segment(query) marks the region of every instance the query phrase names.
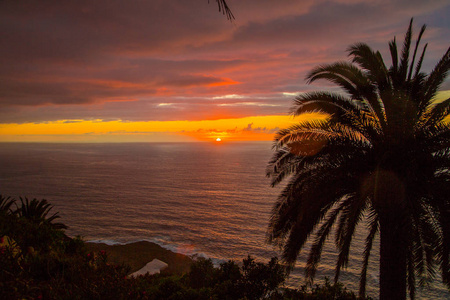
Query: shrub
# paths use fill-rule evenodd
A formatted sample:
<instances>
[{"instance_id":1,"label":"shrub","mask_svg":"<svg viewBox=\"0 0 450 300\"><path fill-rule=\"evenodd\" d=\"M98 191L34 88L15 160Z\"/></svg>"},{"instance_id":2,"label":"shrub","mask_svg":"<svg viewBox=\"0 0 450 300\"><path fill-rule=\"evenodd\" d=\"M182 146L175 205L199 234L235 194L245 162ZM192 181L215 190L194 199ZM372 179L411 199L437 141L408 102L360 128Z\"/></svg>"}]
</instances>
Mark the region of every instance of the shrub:
<instances>
[{"instance_id":1,"label":"shrub","mask_svg":"<svg viewBox=\"0 0 450 300\"><path fill-rule=\"evenodd\" d=\"M16 213L10 208L14 201L0 196L0 299L177 299L181 300L222 299L340 299L345 300L356 299L353 293L346 290L341 284L333 285L327 280L323 286L316 285L309 290L305 287L299 290L279 289L286 277L285 269L274 257L268 264L257 262L250 255L239 264L233 261L223 262L217 269L209 259L200 259L193 263L189 272L181 276L166 274L147 275L128 278L129 266L109 264L106 252L87 252L85 245L80 237L71 238L67 236L62 228L54 223L46 221L46 217L51 207L47 202L31 201L21 213Z\"/></svg>"}]
</instances>

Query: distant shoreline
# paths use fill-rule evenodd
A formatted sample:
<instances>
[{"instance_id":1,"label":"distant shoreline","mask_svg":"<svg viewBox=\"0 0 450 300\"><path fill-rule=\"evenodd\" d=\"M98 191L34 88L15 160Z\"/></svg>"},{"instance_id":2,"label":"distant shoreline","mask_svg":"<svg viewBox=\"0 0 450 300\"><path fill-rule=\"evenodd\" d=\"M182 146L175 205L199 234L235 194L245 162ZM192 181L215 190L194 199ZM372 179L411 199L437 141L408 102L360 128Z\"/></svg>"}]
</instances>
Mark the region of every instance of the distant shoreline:
<instances>
[{"instance_id":1,"label":"distant shoreline","mask_svg":"<svg viewBox=\"0 0 450 300\"><path fill-rule=\"evenodd\" d=\"M88 252L98 252L103 250L107 252L108 261L117 264L124 264L130 266L130 274L142 268L149 262L156 258L168 264L168 268L161 272L166 273L183 274L188 272L193 260L188 256L168 250L155 243L147 241L139 241L126 244L122 244L108 245L104 243L89 242L85 242Z\"/></svg>"}]
</instances>

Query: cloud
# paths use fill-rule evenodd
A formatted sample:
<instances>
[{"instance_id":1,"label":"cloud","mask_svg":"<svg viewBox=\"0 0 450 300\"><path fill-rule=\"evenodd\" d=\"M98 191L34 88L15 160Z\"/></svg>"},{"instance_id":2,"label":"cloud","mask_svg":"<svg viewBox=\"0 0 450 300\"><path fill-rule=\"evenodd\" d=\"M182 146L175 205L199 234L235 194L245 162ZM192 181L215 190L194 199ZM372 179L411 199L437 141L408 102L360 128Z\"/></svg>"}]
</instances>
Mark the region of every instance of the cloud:
<instances>
[{"instance_id":1,"label":"cloud","mask_svg":"<svg viewBox=\"0 0 450 300\"><path fill-rule=\"evenodd\" d=\"M232 95L228 95L218 96L212 97L212 99L241 99L247 97L243 95L231 94Z\"/></svg>"},{"instance_id":2,"label":"cloud","mask_svg":"<svg viewBox=\"0 0 450 300\"><path fill-rule=\"evenodd\" d=\"M349 44L359 41L367 42L387 57L387 43L396 34L400 40L412 15L416 17L416 25L429 24L425 37L430 43L424 68L429 70L448 46L449 24L443 20L450 12L450 5L445 0L415 1L309 0L279 0L276 4L271 0L234 1L229 3L237 19L233 25L219 14L215 5L206 1L159 0L145 1L56 1L31 1L0 1L0 119L4 122L34 122L70 119L139 120L191 120L283 114L287 112L295 93L316 89L331 89L330 85L320 82L308 87L304 80L305 74L316 65L346 58L345 50ZM442 86L449 87L448 79Z\"/></svg>"},{"instance_id":3,"label":"cloud","mask_svg":"<svg viewBox=\"0 0 450 300\"><path fill-rule=\"evenodd\" d=\"M243 132L247 132L260 133L273 134L280 130L279 129L278 127L271 128L263 127L259 127L253 128L253 124L255 123L249 123L247 127L242 129Z\"/></svg>"},{"instance_id":4,"label":"cloud","mask_svg":"<svg viewBox=\"0 0 450 300\"><path fill-rule=\"evenodd\" d=\"M66 124L79 123L84 122L81 120L66 120L62 123Z\"/></svg>"},{"instance_id":5,"label":"cloud","mask_svg":"<svg viewBox=\"0 0 450 300\"><path fill-rule=\"evenodd\" d=\"M213 128L208 129L202 128L199 129L195 131L195 133L206 134L217 134L221 133L234 134L236 135L244 133L259 133L272 134L278 131L280 129L277 127L271 128L263 127L259 127L253 128L253 122L247 125L247 127L243 128L233 127L235 128L224 130L220 130ZM182 131L185 132L187 131Z\"/></svg>"}]
</instances>

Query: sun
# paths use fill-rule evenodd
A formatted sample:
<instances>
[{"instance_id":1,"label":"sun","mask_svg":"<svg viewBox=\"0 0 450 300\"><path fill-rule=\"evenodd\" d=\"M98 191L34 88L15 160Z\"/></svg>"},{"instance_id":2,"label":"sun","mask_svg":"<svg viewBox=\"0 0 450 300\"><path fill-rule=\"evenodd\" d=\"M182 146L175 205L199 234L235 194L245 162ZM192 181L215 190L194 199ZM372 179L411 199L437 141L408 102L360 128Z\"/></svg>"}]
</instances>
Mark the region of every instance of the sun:
<instances>
[{"instance_id":1,"label":"sun","mask_svg":"<svg viewBox=\"0 0 450 300\"><path fill-rule=\"evenodd\" d=\"M222 141L221 138L216 138L216 142L221 142Z\"/></svg>"}]
</instances>

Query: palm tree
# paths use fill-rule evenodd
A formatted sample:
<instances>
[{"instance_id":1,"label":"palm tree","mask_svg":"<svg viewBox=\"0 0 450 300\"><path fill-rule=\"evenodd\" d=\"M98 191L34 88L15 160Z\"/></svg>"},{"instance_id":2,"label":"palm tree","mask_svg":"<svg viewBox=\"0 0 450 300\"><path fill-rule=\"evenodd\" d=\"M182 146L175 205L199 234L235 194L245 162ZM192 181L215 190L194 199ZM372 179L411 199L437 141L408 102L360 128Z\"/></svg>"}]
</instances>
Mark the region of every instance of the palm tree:
<instances>
[{"instance_id":1,"label":"palm tree","mask_svg":"<svg viewBox=\"0 0 450 300\"><path fill-rule=\"evenodd\" d=\"M435 97L450 68L450 47L429 75L420 71L427 45L422 50L418 58L420 41L426 27L422 27L411 54L412 19L399 55L395 38L389 43L392 65L388 70L380 53L372 50L367 44L357 43L348 49L351 60L317 67L307 77L309 82L325 79L341 87L346 93L338 93L322 91L302 94L294 100L293 115L321 111L329 116L327 120L309 120L277 132L274 144L275 152L266 169L273 187L286 179L287 183L274 205L268 229L268 242L282 247L284 261L292 267L309 237L313 237L305 271L306 279L312 282L320 259L323 245L334 227L338 254L335 272L335 282L339 277L340 271L347 266L352 238L358 226L363 222L369 228L365 243L359 289L360 298L365 296L366 274L374 238L380 234L380 299L406 299L407 288L412 300L415 295L416 284L427 285L435 276L439 267L445 285L450 288L450 183L450 124L445 119L450 113L450 98L438 103Z\"/></svg>"},{"instance_id":2,"label":"palm tree","mask_svg":"<svg viewBox=\"0 0 450 300\"><path fill-rule=\"evenodd\" d=\"M46 199L38 200L33 198L30 202L26 197L24 199L20 198L21 203L21 207L18 208L16 212L18 216L29 220L35 223L40 224L44 223L49 225L55 229L67 229L66 225L62 223L58 223L52 222L59 217L58 212L48 217L48 215L53 207Z\"/></svg>"}]
</instances>

